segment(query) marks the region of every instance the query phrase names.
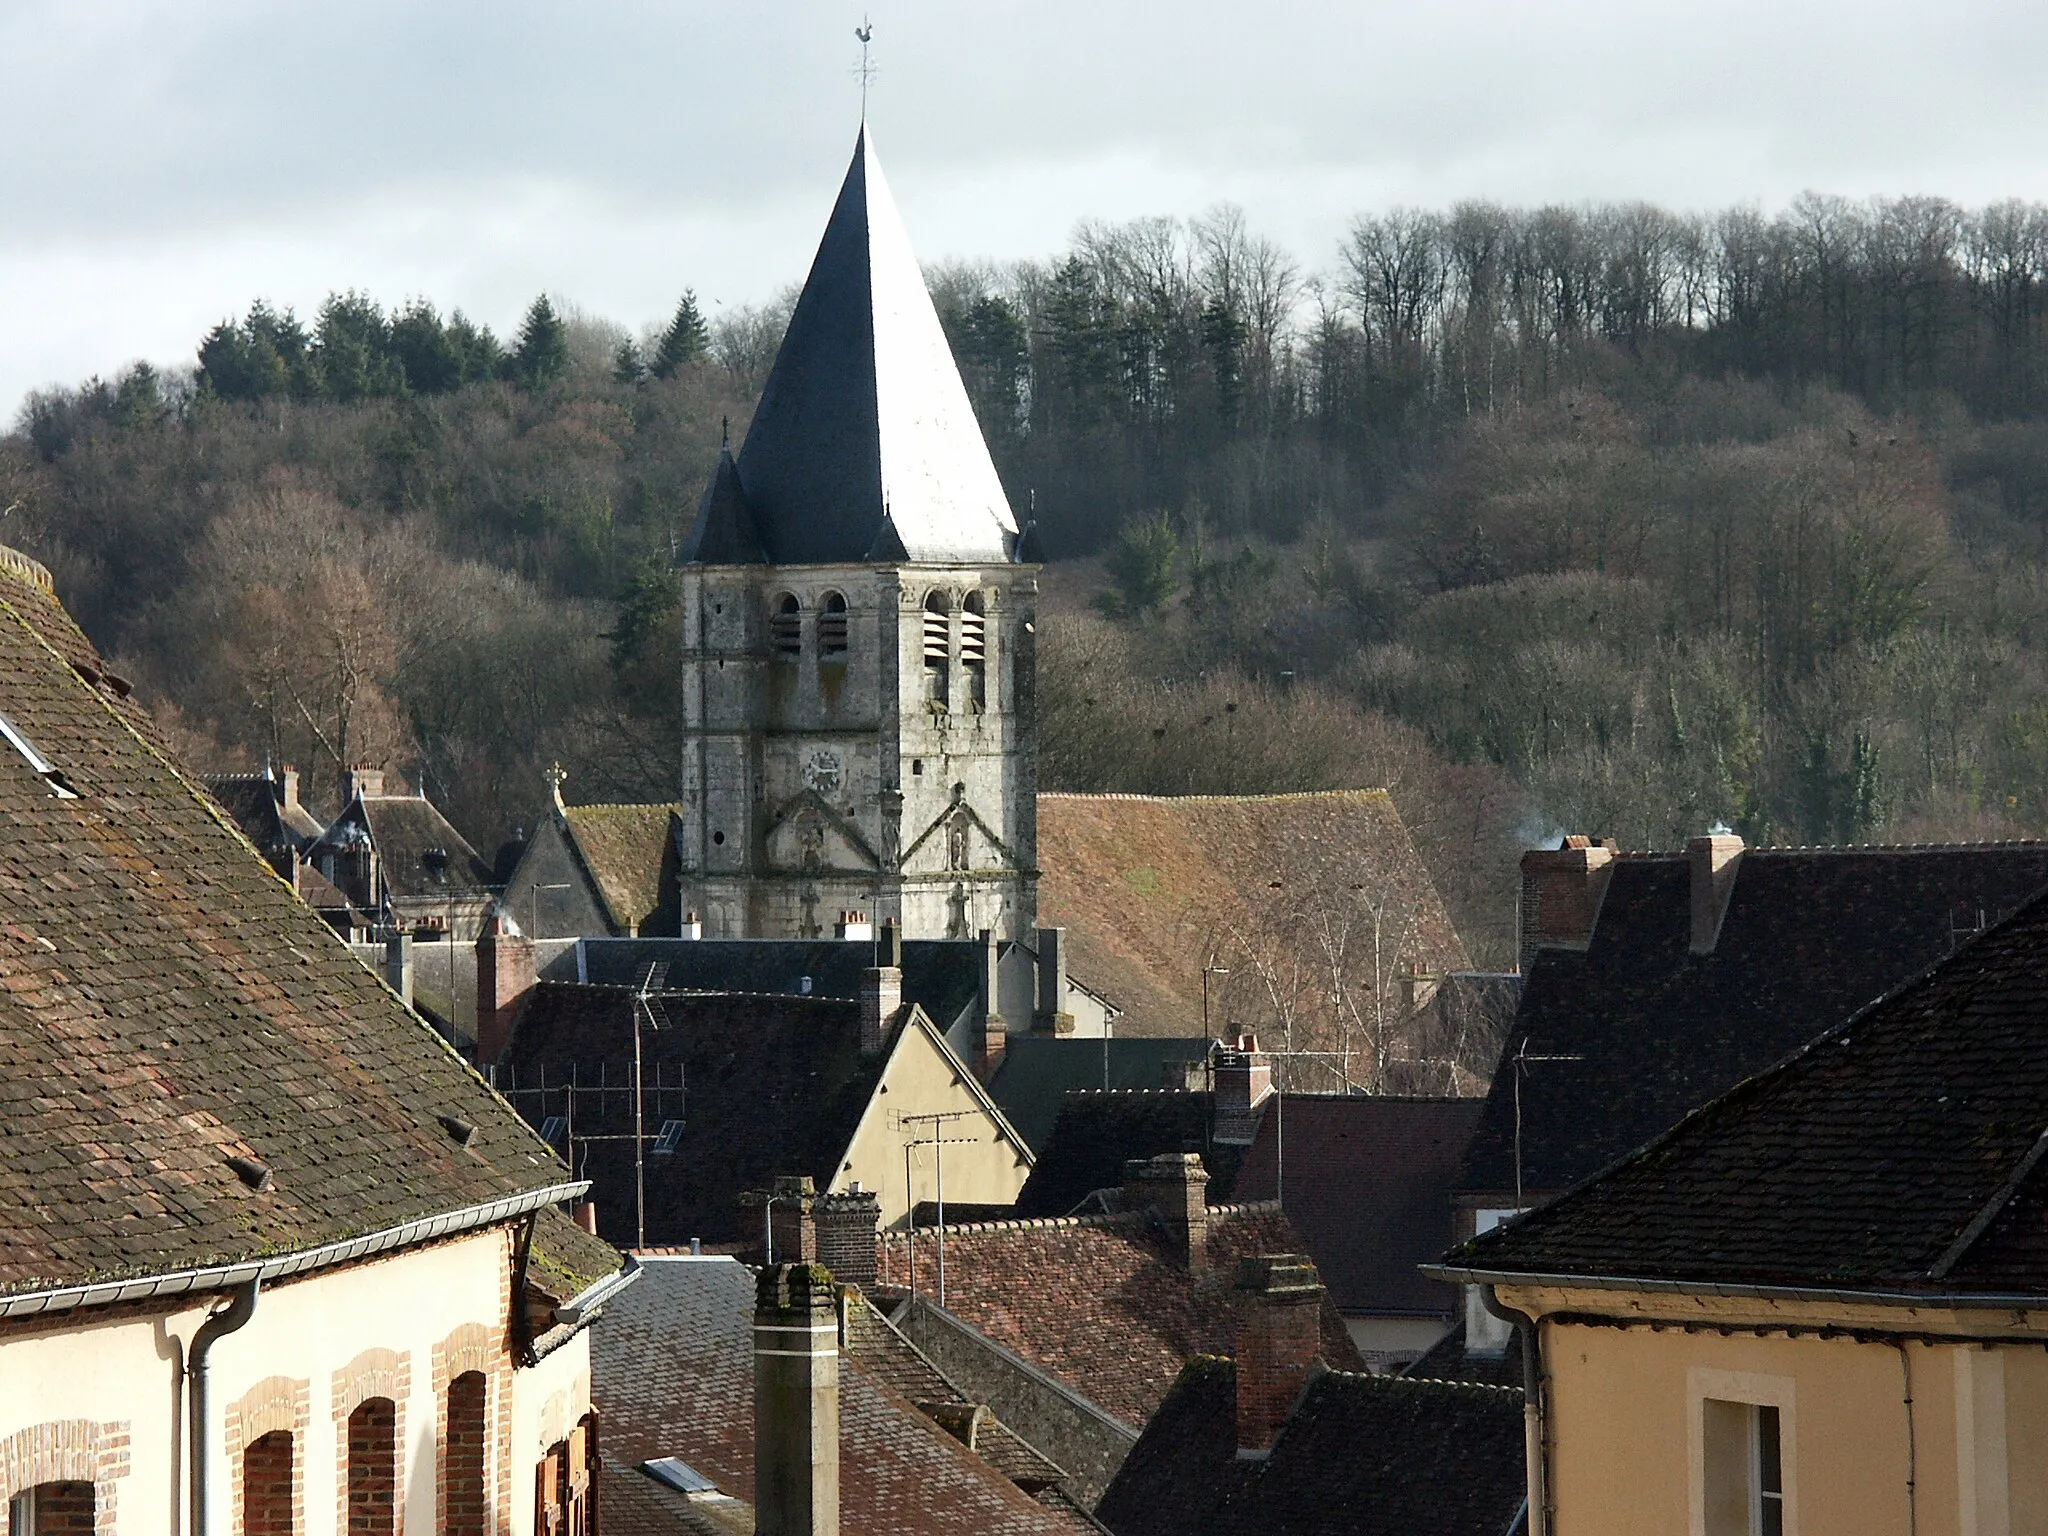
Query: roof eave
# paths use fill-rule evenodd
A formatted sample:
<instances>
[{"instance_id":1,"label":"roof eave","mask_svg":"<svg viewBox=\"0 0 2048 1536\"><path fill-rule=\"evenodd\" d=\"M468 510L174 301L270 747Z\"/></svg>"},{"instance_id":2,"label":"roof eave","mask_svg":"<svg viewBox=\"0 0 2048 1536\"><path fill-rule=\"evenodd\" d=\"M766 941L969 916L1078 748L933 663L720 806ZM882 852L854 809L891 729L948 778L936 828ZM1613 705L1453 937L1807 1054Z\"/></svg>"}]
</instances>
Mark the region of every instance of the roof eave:
<instances>
[{"instance_id":1,"label":"roof eave","mask_svg":"<svg viewBox=\"0 0 2048 1536\"><path fill-rule=\"evenodd\" d=\"M1428 1278L1452 1284L1578 1289L1768 1301L1942 1308L1952 1310L2003 1310L2048 1311L2048 1293L2005 1292L1905 1291L1874 1288L1807 1286L1777 1286L1749 1283L1501 1270L1449 1264L1425 1264L1417 1267Z\"/></svg>"}]
</instances>

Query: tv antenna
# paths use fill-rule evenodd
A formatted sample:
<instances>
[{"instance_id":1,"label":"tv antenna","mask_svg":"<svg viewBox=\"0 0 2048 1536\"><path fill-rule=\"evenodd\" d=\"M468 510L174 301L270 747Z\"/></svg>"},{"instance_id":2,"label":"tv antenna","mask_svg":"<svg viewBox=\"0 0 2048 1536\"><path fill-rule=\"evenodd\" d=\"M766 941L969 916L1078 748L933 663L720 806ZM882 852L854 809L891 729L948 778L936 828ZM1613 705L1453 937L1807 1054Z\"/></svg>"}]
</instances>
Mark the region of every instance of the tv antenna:
<instances>
[{"instance_id":1,"label":"tv antenna","mask_svg":"<svg viewBox=\"0 0 2048 1536\"><path fill-rule=\"evenodd\" d=\"M1575 1054L1530 1054L1528 1050L1529 1037L1525 1034L1511 1060L1514 1068L1513 1090L1514 1094L1514 1158L1516 1214L1526 1209L1523 1190L1523 1121L1522 1088L1528 1066L1543 1063L1581 1062L1585 1057Z\"/></svg>"},{"instance_id":2,"label":"tv antenna","mask_svg":"<svg viewBox=\"0 0 2048 1536\"><path fill-rule=\"evenodd\" d=\"M853 71L861 86L861 117L864 125L866 112L868 89L879 69L871 62L870 47L873 29L871 21L864 13L862 25L855 29L855 35L861 44L861 61Z\"/></svg>"},{"instance_id":3,"label":"tv antenna","mask_svg":"<svg viewBox=\"0 0 2048 1536\"><path fill-rule=\"evenodd\" d=\"M643 970L633 996L632 1024L633 1046L633 1138L636 1187L636 1229L638 1247L646 1248L645 1156L646 1150L641 1036L643 1017L647 1028L658 1032L670 1025L661 997L668 967L665 962L652 962Z\"/></svg>"},{"instance_id":4,"label":"tv antenna","mask_svg":"<svg viewBox=\"0 0 2048 1536\"><path fill-rule=\"evenodd\" d=\"M910 1293L915 1297L915 1248L916 1232L914 1192L912 1188L912 1163L915 1149L926 1146L933 1147L937 1194L937 1302L942 1308L945 1303L945 1218L943 1174L943 1146L951 1144L970 1144L978 1138L945 1135L946 1128L954 1122L975 1117L978 1111L951 1111L918 1114L898 1112L894 1118L898 1128L909 1133L905 1142L907 1229L906 1250Z\"/></svg>"}]
</instances>

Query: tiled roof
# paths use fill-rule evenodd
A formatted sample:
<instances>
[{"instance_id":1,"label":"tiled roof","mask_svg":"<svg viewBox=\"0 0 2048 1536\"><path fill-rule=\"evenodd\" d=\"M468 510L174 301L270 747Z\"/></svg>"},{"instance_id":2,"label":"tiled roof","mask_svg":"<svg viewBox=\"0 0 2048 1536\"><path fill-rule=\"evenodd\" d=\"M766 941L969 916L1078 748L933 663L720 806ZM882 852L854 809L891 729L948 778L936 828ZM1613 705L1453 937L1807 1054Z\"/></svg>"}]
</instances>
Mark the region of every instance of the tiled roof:
<instances>
[{"instance_id":1,"label":"tiled roof","mask_svg":"<svg viewBox=\"0 0 2048 1536\"><path fill-rule=\"evenodd\" d=\"M334 913L350 911L352 905L346 895L311 864L302 862L296 872L296 890L301 899L310 907L322 913Z\"/></svg>"},{"instance_id":2,"label":"tiled roof","mask_svg":"<svg viewBox=\"0 0 2048 1536\"><path fill-rule=\"evenodd\" d=\"M834 1174L880 1076L884 1057L860 1055L858 1003L837 998L670 994L663 998L666 1023L641 1032L647 1135L672 1118L685 1122L674 1152L645 1158L649 1243L728 1240L737 1236L737 1195L783 1174L810 1174L822 1189ZM533 1124L566 1113L572 1065L584 1090L604 1081L612 1092L578 1094L574 1134L629 1137L632 1127L631 1082L633 993L624 988L541 982L518 1022L499 1083ZM624 1242L634 1236L634 1166L630 1140L578 1141L577 1164L593 1184L603 1232ZM536 1092L544 1082L555 1090L544 1098Z\"/></svg>"},{"instance_id":3,"label":"tiled roof","mask_svg":"<svg viewBox=\"0 0 2048 1536\"><path fill-rule=\"evenodd\" d=\"M1920 978L1699 1111L1641 1152L1578 1190L1455 1251L1452 1262L1492 1271L1626 1277L1661 1281L1929 1293L2014 1292L2048 1297L2048 1168L2040 1157L2048 1139L2048 898L2043 896Z\"/></svg>"},{"instance_id":4,"label":"tiled roof","mask_svg":"<svg viewBox=\"0 0 2048 1536\"><path fill-rule=\"evenodd\" d=\"M946 1228L946 1310L1131 1426L1144 1425L1188 1359L1229 1349L1236 1325L1235 1270L1240 1257L1302 1250L1301 1240L1273 1206L1212 1209L1203 1269L1192 1274L1173 1257L1164 1230L1150 1213L989 1223ZM1324 1357L1339 1367L1363 1367L1342 1321L1326 1297L1323 1306ZM883 1282L900 1286L908 1279L904 1233L882 1235ZM916 1237L918 1286L928 1291L936 1272L936 1234L921 1230Z\"/></svg>"},{"instance_id":5,"label":"tiled roof","mask_svg":"<svg viewBox=\"0 0 2048 1536\"><path fill-rule=\"evenodd\" d=\"M608 1304L603 1324L593 1332L593 1401L601 1412L606 1456L635 1467L646 1460L676 1456L735 1498L752 1501L754 1476L752 1323L755 1295L754 1272L729 1259L649 1259L636 1283ZM851 1533L899 1532L909 1536L1073 1536L1072 1519L1037 1502L875 1375L862 1359L842 1356L840 1379L841 1528ZM612 1505L603 1506L607 1532Z\"/></svg>"},{"instance_id":6,"label":"tiled roof","mask_svg":"<svg viewBox=\"0 0 2048 1536\"><path fill-rule=\"evenodd\" d=\"M1622 856L1613 866L1587 950L1543 949L1530 972L1502 1061L1525 1049L1532 1060L1521 1074L1521 1154L1526 1192L1554 1192L1576 1184L1943 957L1982 920L1994 920L2048 885L2048 843L1916 848L1749 850L1742 854L1715 947L1708 955L1689 954L1690 866L1681 856ZM1515 1071L1499 1071L1458 1185L1469 1192L1511 1193L1515 1185Z\"/></svg>"},{"instance_id":7,"label":"tiled roof","mask_svg":"<svg viewBox=\"0 0 2048 1536\"><path fill-rule=\"evenodd\" d=\"M1249 943L1278 974L1328 975L1329 964L1303 912L1330 917L1332 930L1364 931L1363 899L1386 899L1390 921L1404 930L1388 973L1413 959L1437 974L1468 968L1468 960L1426 868L1386 791L1362 790L1263 796L1166 798L1128 795L1039 794L1038 801L1039 922L1069 929L1070 966L1124 1010L1119 1033L1185 1035L1203 1030L1203 967L1210 963L1233 971L1231 980L1212 979L1211 1033L1221 1033L1226 1016L1263 1028L1264 995L1244 950ZM1316 1026L1323 1003L1305 993L1300 1002L1304 1030ZM1370 982L1370 962L1353 959L1361 984Z\"/></svg>"},{"instance_id":8,"label":"tiled roof","mask_svg":"<svg viewBox=\"0 0 2048 1536\"><path fill-rule=\"evenodd\" d=\"M0 1245L0 1293L292 1253L548 1187L570 1177L549 1151L259 860L195 779L178 767L138 704L84 678L104 675L90 646L51 596L26 583L0 581L0 708L78 794L61 800L14 750L0 745ZM228 1163L231 1156L269 1167L268 1188L254 1189ZM466 1147L443 1119L475 1127Z\"/></svg>"},{"instance_id":9,"label":"tiled roof","mask_svg":"<svg viewBox=\"0 0 2048 1536\"><path fill-rule=\"evenodd\" d=\"M536 1288L558 1305L574 1299L600 1280L622 1269L622 1255L608 1244L586 1232L558 1209L550 1207L539 1214L528 1259L529 1275Z\"/></svg>"},{"instance_id":10,"label":"tiled roof","mask_svg":"<svg viewBox=\"0 0 2048 1536\"><path fill-rule=\"evenodd\" d=\"M1200 1152L1210 1177L1207 1194L1213 1204L1230 1200L1245 1148L1213 1140L1213 1095L1207 1091L1151 1089L1071 1092L1064 1097L1051 1133L1037 1150L1037 1160L1017 1200L1016 1213L1023 1217L1063 1216L1074 1213L1090 1193L1122 1186L1126 1162L1170 1152Z\"/></svg>"},{"instance_id":11,"label":"tiled roof","mask_svg":"<svg viewBox=\"0 0 2048 1536\"><path fill-rule=\"evenodd\" d=\"M564 807L561 815L576 851L595 882L617 931L631 933L662 905L669 890L663 874L673 863L672 823L679 806L664 804L607 804Z\"/></svg>"},{"instance_id":12,"label":"tiled roof","mask_svg":"<svg viewBox=\"0 0 2048 1536\"><path fill-rule=\"evenodd\" d=\"M1034 1150L1047 1146L1067 1091L1087 1089L1155 1089L1165 1086L1166 1070L1184 1062L1205 1063L1212 1042L1205 1038L1145 1036L1101 1039L1064 1038L1016 1033L1009 1036L1001 1063L985 1086L1013 1126ZM1182 1150L1178 1147L1158 1147L1151 1151Z\"/></svg>"},{"instance_id":13,"label":"tiled roof","mask_svg":"<svg viewBox=\"0 0 2048 1536\"><path fill-rule=\"evenodd\" d=\"M593 938L581 942L583 978L592 983L634 986L651 961L668 965L666 986L677 991L709 991L765 995L857 998L862 970L878 964L876 947L869 942L841 940L686 940L674 938ZM943 1032L978 994L981 945L971 940L912 941L902 943L903 1001L920 1005Z\"/></svg>"},{"instance_id":14,"label":"tiled roof","mask_svg":"<svg viewBox=\"0 0 2048 1536\"><path fill-rule=\"evenodd\" d=\"M1204 1358L1190 1363L1122 1466L1097 1511L1116 1536L1442 1536L1507 1536L1524 1499L1523 1410L1520 1391L1326 1371L1311 1382L1265 1458L1239 1459L1236 1453L1235 1366L1230 1359Z\"/></svg>"},{"instance_id":15,"label":"tiled roof","mask_svg":"<svg viewBox=\"0 0 2048 1536\"><path fill-rule=\"evenodd\" d=\"M696 1536L754 1536L754 1517L750 1505L726 1498L696 1501L647 1474L638 1463L627 1463L605 1453L598 1497L601 1529L605 1536L675 1536L680 1530Z\"/></svg>"},{"instance_id":16,"label":"tiled roof","mask_svg":"<svg viewBox=\"0 0 2048 1536\"><path fill-rule=\"evenodd\" d=\"M366 824L378 856L380 870L393 895L400 899L476 898L492 894L492 868L424 796L381 795L361 797L344 809L314 847L342 846L351 838L351 829Z\"/></svg>"},{"instance_id":17,"label":"tiled roof","mask_svg":"<svg viewBox=\"0 0 2048 1536\"><path fill-rule=\"evenodd\" d=\"M1450 1316L1457 1307L1458 1291L1422 1276L1416 1266L1434 1261L1455 1237L1451 1191L1461 1158L1482 1107L1482 1100L1288 1094L1270 1103L1237 1177L1234 1199L1265 1200L1276 1198L1276 1165L1285 1166L1284 1208L1340 1311Z\"/></svg>"}]
</instances>

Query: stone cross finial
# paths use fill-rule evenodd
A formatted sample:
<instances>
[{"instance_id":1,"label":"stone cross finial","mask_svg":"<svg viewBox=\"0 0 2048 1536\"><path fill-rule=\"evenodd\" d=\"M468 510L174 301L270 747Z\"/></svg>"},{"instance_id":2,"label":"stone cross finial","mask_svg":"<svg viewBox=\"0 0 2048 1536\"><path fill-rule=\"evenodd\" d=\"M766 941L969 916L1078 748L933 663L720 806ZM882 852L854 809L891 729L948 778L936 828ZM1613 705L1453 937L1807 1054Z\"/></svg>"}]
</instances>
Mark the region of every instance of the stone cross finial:
<instances>
[{"instance_id":1,"label":"stone cross finial","mask_svg":"<svg viewBox=\"0 0 2048 1536\"><path fill-rule=\"evenodd\" d=\"M544 773L544 777L549 785L553 804L558 811L565 808L562 793L562 786L568 775L558 762L553 762Z\"/></svg>"}]
</instances>

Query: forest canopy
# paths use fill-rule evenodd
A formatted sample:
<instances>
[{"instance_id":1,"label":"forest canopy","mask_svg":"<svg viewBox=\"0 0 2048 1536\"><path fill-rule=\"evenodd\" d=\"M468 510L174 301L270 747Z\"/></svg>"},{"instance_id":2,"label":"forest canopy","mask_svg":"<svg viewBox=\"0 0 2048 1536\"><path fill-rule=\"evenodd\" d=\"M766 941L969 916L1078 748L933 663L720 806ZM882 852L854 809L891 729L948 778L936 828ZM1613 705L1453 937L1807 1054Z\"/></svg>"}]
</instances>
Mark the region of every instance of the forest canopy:
<instances>
[{"instance_id":1,"label":"forest canopy","mask_svg":"<svg viewBox=\"0 0 2048 1536\"><path fill-rule=\"evenodd\" d=\"M2048 798L2048 208L1806 197L1784 211L1683 215L1640 204L1521 210L1483 204L1362 216L1319 270L1256 234L1237 211L1080 228L1067 249L1039 263L942 265L927 277L1006 487L1050 554L1041 663L1047 787L1168 791L1392 785L1479 957L1504 958L1515 848L1567 828L1663 847L1721 821L1763 842L2043 835ZM640 335L542 297L506 343L458 313L337 292L308 323L260 301L197 339L189 371L149 368L32 395L0 449L4 537L44 560L93 638L136 676L196 762L295 761L330 800L346 760L378 761L428 788L484 848L535 814L547 761L568 766L572 798L665 798L674 792L673 557L725 431L743 432L790 301L705 314L692 293Z\"/></svg>"}]
</instances>

